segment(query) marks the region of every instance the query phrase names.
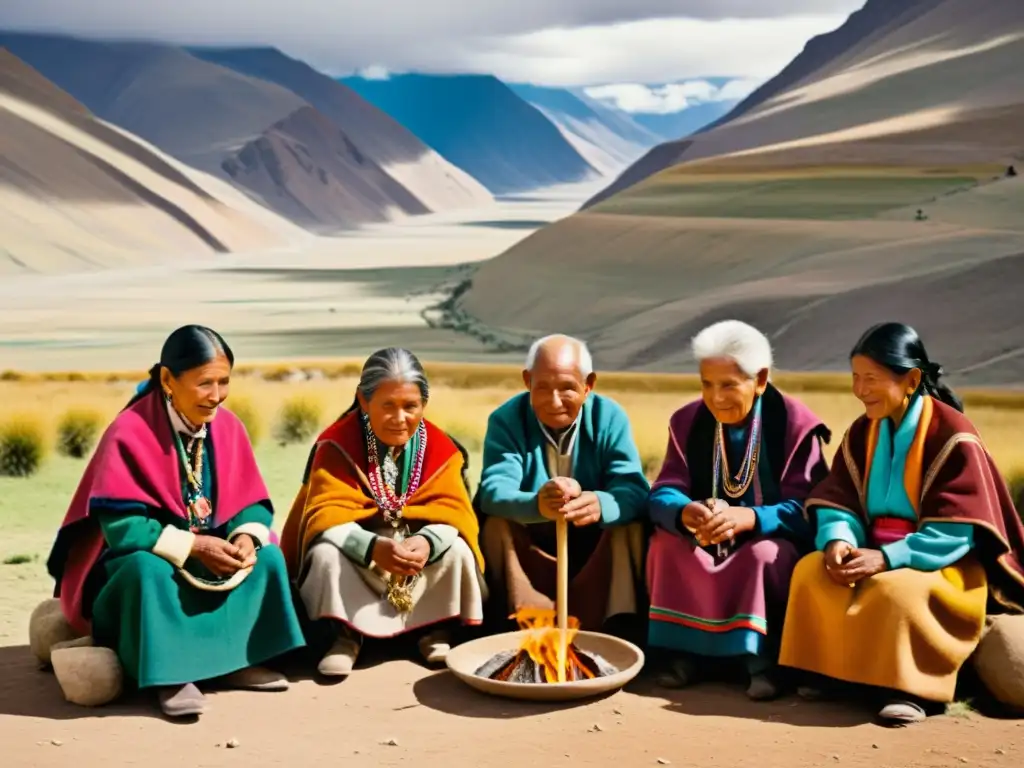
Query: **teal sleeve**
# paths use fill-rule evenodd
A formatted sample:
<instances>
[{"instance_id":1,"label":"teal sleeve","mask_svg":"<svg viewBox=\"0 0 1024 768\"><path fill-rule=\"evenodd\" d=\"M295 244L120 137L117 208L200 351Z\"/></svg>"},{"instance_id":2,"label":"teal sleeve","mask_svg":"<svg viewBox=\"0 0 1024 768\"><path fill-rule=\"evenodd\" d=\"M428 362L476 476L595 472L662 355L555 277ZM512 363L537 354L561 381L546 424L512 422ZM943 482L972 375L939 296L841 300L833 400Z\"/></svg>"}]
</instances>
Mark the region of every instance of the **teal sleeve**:
<instances>
[{"instance_id":1,"label":"teal sleeve","mask_svg":"<svg viewBox=\"0 0 1024 768\"><path fill-rule=\"evenodd\" d=\"M816 507L817 531L815 542L816 549L823 551L831 541L839 540L844 541L854 547L862 547L866 545L867 537L863 524L856 516L844 511L826 507Z\"/></svg>"},{"instance_id":2,"label":"teal sleeve","mask_svg":"<svg viewBox=\"0 0 1024 768\"><path fill-rule=\"evenodd\" d=\"M455 527L445 524L428 524L415 533L424 537L430 546L430 553L427 564L432 564L440 560L451 547L458 535L458 531Z\"/></svg>"},{"instance_id":3,"label":"teal sleeve","mask_svg":"<svg viewBox=\"0 0 1024 768\"><path fill-rule=\"evenodd\" d=\"M122 554L140 551L152 551L165 525L144 513L145 507L140 506L140 513L133 514L122 511L101 510L93 509L90 513L97 519L107 545L112 552Z\"/></svg>"},{"instance_id":4,"label":"teal sleeve","mask_svg":"<svg viewBox=\"0 0 1024 768\"><path fill-rule=\"evenodd\" d=\"M603 526L625 525L645 517L650 491L650 485L645 476L641 459L633 437L628 417L623 409L615 403L613 407L606 438L607 442L602 457L604 482L602 490L595 492L601 507L601 522Z\"/></svg>"},{"instance_id":5,"label":"teal sleeve","mask_svg":"<svg viewBox=\"0 0 1024 768\"><path fill-rule=\"evenodd\" d=\"M521 490L524 473L523 462L524 449L504 422L492 414L488 422L483 454L483 467L479 490L479 501L481 510L485 515L503 518L523 523L545 522L539 512L536 493Z\"/></svg>"},{"instance_id":6,"label":"teal sleeve","mask_svg":"<svg viewBox=\"0 0 1024 768\"><path fill-rule=\"evenodd\" d=\"M966 523L925 523L918 532L911 534L900 540L880 547L891 569L908 567L920 571L936 571L954 564L971 551L974 545L974 526Z\"/></svg>"},{"instance_id":7,"label":"teal sleeve","mask_svg":"<svg viewBox=\"0 0 1024 768\"><path fill-rule=\"evenodd\" d=\"M373 548L377 538L376 534L361 527L356 527L349 531L340 550L352 561L365 567L372 561Z\"/></svg>"}]
</instances>

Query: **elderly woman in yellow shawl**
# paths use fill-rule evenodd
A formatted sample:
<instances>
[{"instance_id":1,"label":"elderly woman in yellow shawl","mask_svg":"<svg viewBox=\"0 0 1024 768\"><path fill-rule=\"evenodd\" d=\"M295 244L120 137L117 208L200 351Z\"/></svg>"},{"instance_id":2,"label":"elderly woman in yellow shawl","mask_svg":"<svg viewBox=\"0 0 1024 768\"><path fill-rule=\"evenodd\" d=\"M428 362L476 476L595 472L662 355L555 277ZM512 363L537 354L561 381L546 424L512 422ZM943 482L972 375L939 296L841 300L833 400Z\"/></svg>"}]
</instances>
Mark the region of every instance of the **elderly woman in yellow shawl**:
<instances>
[{"instance_id":1,"label":"elderly woman in yellow shawl","mask_svg":"<svg viewBox=\"0 0 1024 768\"><path fill-rule=\"evenodd\" d=\"M356 662L363 637L390 638L412 631L424 631L417 644L427 663L443 663L450 646L449 628L456 619L469 626L482 623L484 598L483 559L478 546L479 529L464 480L465 458L457 445L442 430L423 418L430 390L422 365L411 351L391 347L376 352L364 363L353 406L319 437L310 454L302 485L285 524L281 547L311 621L327 620L336 630L334 642L317 667L322 676L348 676Z\"/></svg>"}]
</instances>

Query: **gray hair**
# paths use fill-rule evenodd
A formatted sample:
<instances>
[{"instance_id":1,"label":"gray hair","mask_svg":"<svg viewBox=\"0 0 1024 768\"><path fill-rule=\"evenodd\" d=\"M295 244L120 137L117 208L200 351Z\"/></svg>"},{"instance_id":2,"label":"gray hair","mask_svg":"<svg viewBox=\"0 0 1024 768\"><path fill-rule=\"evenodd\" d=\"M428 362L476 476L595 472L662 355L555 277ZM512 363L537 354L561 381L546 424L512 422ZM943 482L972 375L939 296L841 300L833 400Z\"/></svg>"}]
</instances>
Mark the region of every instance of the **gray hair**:
<instances>
[{"instance_id":1,"label":"gray hair","mask_svg":"<svg viewBox=\"0 0 1024 768\"><path fill-rule=\"evenodd\" d=\"M390 347L374 352L365 362L361 372L357 390L368 402L383 383L392 382L409 383L418 385L424 404L429 400L429 384L422 365L416 356L406 348Z\"/></svg>"},{"instance_id":2,"label":"gray hair","mask_svg":"<svg viewBox=\"0 0 1024 768\"><path fill-rule=\"evenodd\" d=\"M774 361L771 346L767 337L753 326L737 320L725 320L709 326L696 335L691 342L693 355L698 363L710 359L723 358L731 360L750 378L756 377L761 370L771 370Z\"/></svg>"},{"instance_id":3,"label":"gray hair","mask_svg":"<svg viewBox=\"0 0 1024 768\"><path fill-rule=\"evenodd\" d=\"M556 340L562 340L574 346L577 352L578 364L582 376L589 377L594 371L592 356L585 342L579 339L562 334L552 334L536 340L531 345L528 351L525 362L525 370L532 372L540 350L546 343Z\"/></svg>"}]
</instances>

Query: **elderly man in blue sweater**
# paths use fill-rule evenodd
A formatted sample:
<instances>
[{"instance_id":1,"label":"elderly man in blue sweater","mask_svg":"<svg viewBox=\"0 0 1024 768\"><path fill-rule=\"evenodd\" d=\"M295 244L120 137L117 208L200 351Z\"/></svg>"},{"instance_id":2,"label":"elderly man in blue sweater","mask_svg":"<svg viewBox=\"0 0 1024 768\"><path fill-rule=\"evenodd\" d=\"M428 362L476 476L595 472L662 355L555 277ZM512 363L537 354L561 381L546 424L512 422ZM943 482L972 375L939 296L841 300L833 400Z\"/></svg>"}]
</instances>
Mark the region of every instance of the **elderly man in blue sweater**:
<instances>
[{"instance_id":1,"label":"elderly man in blue sweater","mask_svg":"<svg viewBox=\"0 0 1024 768\"><path fill-rule=\"evenodd\" d=\"M610 631L608 620L636 615L641 599L645 515L649 488L626 413L615 401L593 392L596 378L590 353L583 341L557 334L536 341L529 351L523 376L527 391L511 398L495 410L489 418L484 447L482 478L475 503L482 522L482 542L490 584L491 620L503 619L523 608L553 608L556 593L555 520L569 521L569 613L580 620L581 629Z\"/></svg>"}]
</instances>

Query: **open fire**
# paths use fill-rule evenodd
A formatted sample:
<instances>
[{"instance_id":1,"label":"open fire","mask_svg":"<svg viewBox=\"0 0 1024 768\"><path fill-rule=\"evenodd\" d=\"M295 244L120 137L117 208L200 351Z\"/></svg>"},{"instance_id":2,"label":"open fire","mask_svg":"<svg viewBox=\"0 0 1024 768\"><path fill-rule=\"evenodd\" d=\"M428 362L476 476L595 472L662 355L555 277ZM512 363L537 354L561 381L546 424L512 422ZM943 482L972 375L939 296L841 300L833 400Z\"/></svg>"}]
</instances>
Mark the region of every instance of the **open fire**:
<instances>
[{"instance_id":1,"label":"open fire","mask_svg":"<svg viewBox=\"0 0 1024 768\"><path fill-rule=\"evenodd\" d=\"M524 634L520 648L499 653L494 656L476 670L476 675L499 681L519 683L559 683L559 656L561 633L557 626L555 610L523 609L516 613L514 617ZM578 619L570 616L566 632L565 677L563 681L572 682L615 674L618 670L601 657L583 652L573 644L579 625Z\"/></svg>"}]
</instances>

